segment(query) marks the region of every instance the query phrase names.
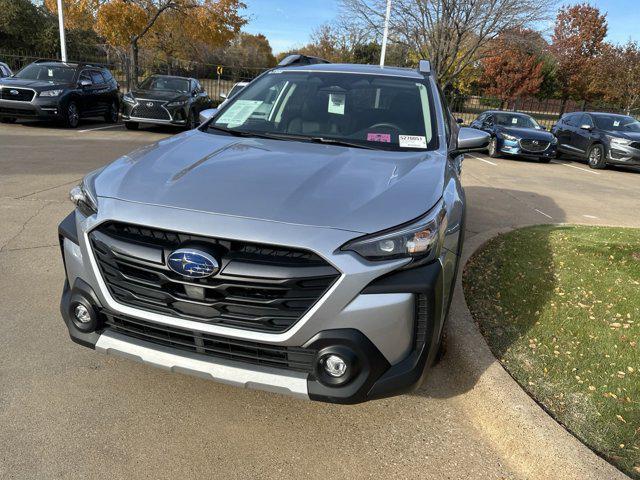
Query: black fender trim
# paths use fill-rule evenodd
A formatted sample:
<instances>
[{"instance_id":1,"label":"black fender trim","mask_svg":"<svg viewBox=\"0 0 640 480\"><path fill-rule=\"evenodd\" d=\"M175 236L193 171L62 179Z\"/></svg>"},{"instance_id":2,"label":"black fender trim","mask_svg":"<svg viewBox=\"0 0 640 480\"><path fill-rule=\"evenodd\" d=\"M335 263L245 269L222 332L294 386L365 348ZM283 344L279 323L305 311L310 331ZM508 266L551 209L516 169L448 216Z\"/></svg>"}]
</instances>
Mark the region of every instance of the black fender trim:
<instances>
[{"instance_id":1,"label":"black fender trim","mask_svg":"<svg viewBox=\"0 0 640 480\"><path fill-rule=\"evenodd\" d=\"M80 331L74 324L71 317L71 307L77 297L81 297L89 301L96 310L102 309L101 304L91 287L79 278L77 278L72 289L66 279L64 286L60 306L60 311L64 321L68 329L71 340L76 343L89 348L95 349L95 345L101 334L95 331L89 333Z\"/></svg>"}]
</instances>

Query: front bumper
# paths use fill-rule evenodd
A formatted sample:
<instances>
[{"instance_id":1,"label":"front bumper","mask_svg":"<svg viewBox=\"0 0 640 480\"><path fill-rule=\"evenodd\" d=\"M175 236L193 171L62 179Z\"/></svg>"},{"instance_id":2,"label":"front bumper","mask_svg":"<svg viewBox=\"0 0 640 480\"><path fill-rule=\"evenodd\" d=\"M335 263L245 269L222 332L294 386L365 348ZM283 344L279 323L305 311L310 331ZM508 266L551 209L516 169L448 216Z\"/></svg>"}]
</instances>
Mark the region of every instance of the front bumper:
<instances>
[{"instance_id":1,"label":"front bumper","mask_svg":"<svg viewBox=\"0 0 640 480\"><path fill-rule=\"evenodd\" d=\"M0 117L22 118L26 119L49 120L56 120L60 118L60 103L58 98L46 98L36 97L31 102L0 100Z\"/></svg>"},{"instance_id":2,"label":"front bumper","mask_svg":"<svg viewBox=\"0 0 640 480\"><path fill-rule=\"evenodd\" d=\"M187 122L188 112L186 107L166 107L163 102L155 102L159 104L157 110L146 112L139 108L135 108L141 106L144 100L141 100L135 105L122 101L122 117L123 121L158 125L164 125L185 126Z\"/></svg>"},{"instance_id":3,"label":"front bumper","mask_svg":"<svg viewBox=\"0 0 640 480\"><path fill-rule=\"evenodd\" d=\"M343 274L322 299L289 330L277 334L251 331L171 318L131 308L113 301L95 268L93 254L87 247L87 233L101 221L96 218L83 218L73 213L59 226L59 233L67 277L61 303L61 312L72 339L76 342L109 354L116 354L178 372L188 373L240 386L290 394L297 397L336 403L356 403L409 391L420 382L427 366L435 356L444 317L445 278L442 260L415 269L396 271L403 261L373 267L349 252L341 253L339 259L331 258ZM122 334L105 323L104 318L113 315L148 321L162 328L179 328L205 335L216 335L238 342L255 342L259 346L302 348L319 357L336 349L346 349L355 355L357 365L353 378L344 385L328 386L315 358L311 370L303 372L255 364L183 350ZM88 333L81 331L72 320L72 308L79 298L89 302L101 319L99 327ZM100 216L111 211L107 201L101 204ZM332 236L354 236L347 232L329 231ZM299 226L283 226L284 230L303 228ZM297 236L291 232L287 232L291 239Z\"/></svg>"},{"instance_id":4,"label":"front bumper","mask_svg":"<svg viewBox=\"0 0 640 480\"><path fill-rule=\"evenodd\" d=\"M607 153L607 161L614 164L634 166L640 166L640 149L629 146L614 145L610 144Z\"/></svg>"},{"instance_id":5,"label":"front bumper","mask_svg":"<svg viewBox=\"0 0 640 480\"><path fill-rule=\"evenodd\" d=\"M509 141L504 139L500 139L501 144L499 150L503 154L525 158L535 159L542 158L555 158L557 151L557 144L550 144L549 147L542 151L538 152L530 151L522 147L519 141Z\"/></svg>"}]
</instances>

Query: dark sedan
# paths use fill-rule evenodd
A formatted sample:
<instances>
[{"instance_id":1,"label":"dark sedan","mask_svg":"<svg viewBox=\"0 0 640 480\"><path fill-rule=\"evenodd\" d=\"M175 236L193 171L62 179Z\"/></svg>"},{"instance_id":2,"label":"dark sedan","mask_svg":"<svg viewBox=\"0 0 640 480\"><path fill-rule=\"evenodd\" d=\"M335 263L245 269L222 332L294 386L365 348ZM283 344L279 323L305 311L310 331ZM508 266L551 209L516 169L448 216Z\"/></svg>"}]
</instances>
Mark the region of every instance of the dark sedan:
<instances>
[{"instance_id":1,"label":"dark sedan","mask_svg":"<svg viewBox=\"0 0 640 480\"><path fill-rule=\"evenodd\" d=\"M502 156L510 156L534 159L542 163L548 163L556 154L557 140L554 135L548 132L530 116L522 113L501 111L488 111L481 114L470 126L484 131L491 134L491 140L488 147L489 155L494 158Z\"/></svg>"},{"instance_id":2,"label":"dark sedan","mask_svg":"<svg viewBox=\"0 0 640 480\"><path fill-rule=\"evenodd\" d=\"M127 129L137 129L140 123L148 124L173 125L193 129L198 125L199 111L212 107L212 101L196 79L183 77L159 75L154 75L146 79L135 89L123 95L123 118Z\"/></svg>"},{"instance_id":3,"label":"dark sedan","mask_svg":"<svg viewBox=\"0 0 640 480\"><path fill-rule=\"evenodd\" d=\"M564 115L552 130L559 140L558 150L560 154L588 161L590 168L601 169L610 164L640 166L640 122L629 116L609 113L589 112L574 112Z\"/></svg>"}]
</instances>

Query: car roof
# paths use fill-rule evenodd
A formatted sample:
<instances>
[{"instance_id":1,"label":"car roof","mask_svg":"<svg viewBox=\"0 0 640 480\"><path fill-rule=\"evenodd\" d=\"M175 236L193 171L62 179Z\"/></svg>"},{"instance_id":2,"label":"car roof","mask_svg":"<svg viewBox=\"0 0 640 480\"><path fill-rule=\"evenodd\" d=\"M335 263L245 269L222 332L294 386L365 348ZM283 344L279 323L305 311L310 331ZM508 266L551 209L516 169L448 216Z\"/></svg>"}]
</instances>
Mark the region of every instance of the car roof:
<instances>
[{"instance_id":1,"label":"car roof","mask_svg":"<svg viewBox=\"0 0 640 480\"><path fill-rule=\"evenodd\" d=\"M317 64L281 67L277 67L273 70L300 71L309 71L335 73L351 73L366 74L384 76L393 76L417 79L423 79L426 77L416 69L397 67L381 67L376 65L354 64L326 64Z\"/></svg>"},{"instance_id":2,"label":"car roof","mask_svg":"<svg viewBox=\"0 0 640 480\"><path fill-rule=\"evenodd\" d=\"M157 74L153 74L149 76L149 78L154 77L167 78L180 79L189 80L193 80L193 78L191 77L178 76L172 75Z\"/></svg>"},{"instance_id":3,"label":"car roof","mask_svg":"<svg viewBox=\"0 0 640 480\"><path fill-rule=\"evenodd\" d=\"M484 114L499 114L497 113L504 114L508 114L525 116L529 117L532 115L527 114L527 113L514 111L504 110L488 110L481 113Z\"/></svg>"},{"instance_id":4,"label":"car roof","mask_svg":"<svg viewBox=\"0 0 640 480\"><path fill-rule=\"evenodd\" d=\"M622 113L604 112L582 112L584 113L595 116L602 116L606 115L608 116L615 115L613 116L631 117L630 115L620 114Z\"/></svg>"}]
</instances>

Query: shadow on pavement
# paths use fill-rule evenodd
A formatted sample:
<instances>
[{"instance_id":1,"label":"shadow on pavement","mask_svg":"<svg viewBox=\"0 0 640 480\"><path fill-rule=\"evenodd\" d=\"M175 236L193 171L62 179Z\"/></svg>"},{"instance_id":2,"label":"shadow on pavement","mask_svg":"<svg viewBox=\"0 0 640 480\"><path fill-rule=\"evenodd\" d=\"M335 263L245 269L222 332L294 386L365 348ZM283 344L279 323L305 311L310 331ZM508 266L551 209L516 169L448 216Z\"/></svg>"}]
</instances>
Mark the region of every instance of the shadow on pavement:
<instances>
[{"instance_id":1,"label":"shadow on pavement","mask_svg":"<svg viewBox=\"0 0 640 480\"><path fill-rule=\"evenodd\" d=\"M491 353L485 340L479 334L478 327L475 321L470 321L461 286L462 282L458 281L446 326L448 337L446 354L440 364L432 368L423 384L413 395L434 398L448 398L460 395L474 388L483 374L506 350L512 342L520 336L525 335L532 325L524 323L512 326L509 330L482 332L485 337L500 336L501 342L491 342L500 346ZM551 198L530 192L482 187L468 187L466 190L467 198L473 199L473 207L468 212L469 217L476 216L474 225L487 225L478 232L487 232L495 229L522 225L552 223L541 216L533 214L537 208L551 215L555 224L565 222L565 213ZM534 254L537 261L550 262L544 268L549 280L546 284L546 294L536 296L537 305L532 305L532 308L541 308L555 288L554 272L551 266L551 248L546 240ZM523 270L518 275L525 279L527 263L517 265L513 264L513 268ZM502 258L497 260L502 264L513 262L511 258ZM484 288L482 284L471 285L467 284L467 289ZM464 264L460 266L459 277L463 275ZM487 308L493 308L493 305L482 305ZM467 241L471 238L468 232Z\"/></svg>"}]
</instances>

